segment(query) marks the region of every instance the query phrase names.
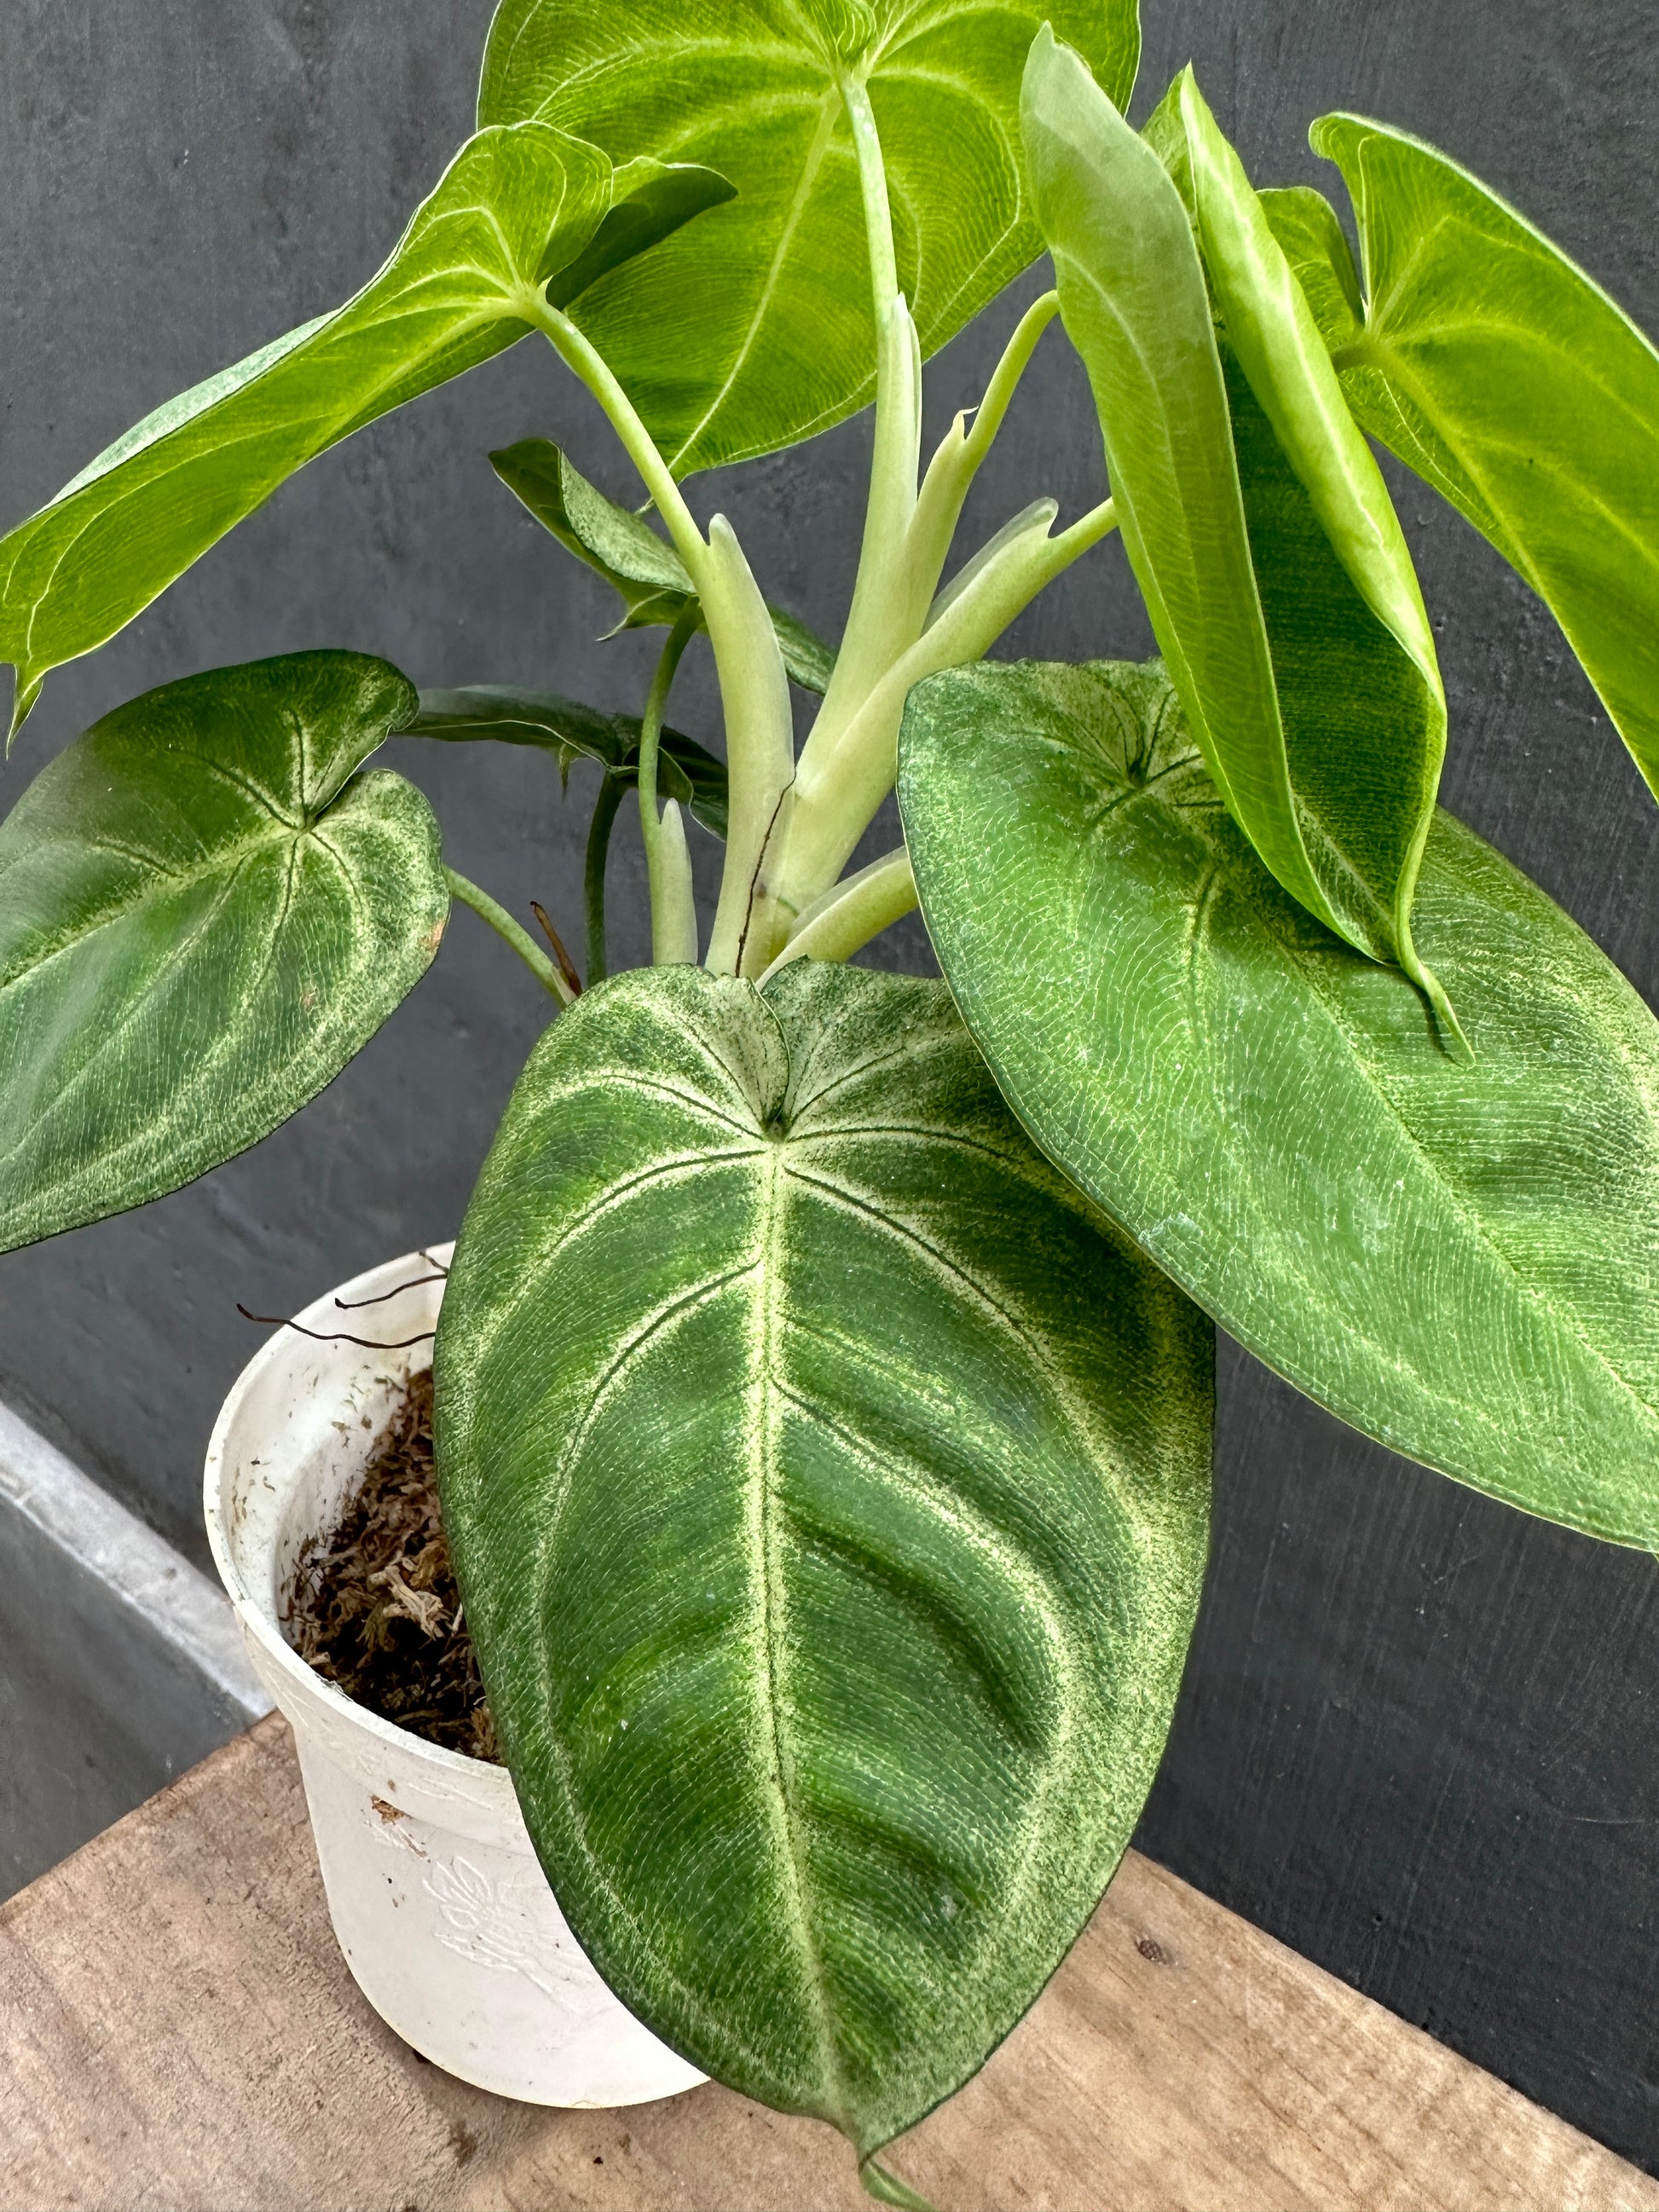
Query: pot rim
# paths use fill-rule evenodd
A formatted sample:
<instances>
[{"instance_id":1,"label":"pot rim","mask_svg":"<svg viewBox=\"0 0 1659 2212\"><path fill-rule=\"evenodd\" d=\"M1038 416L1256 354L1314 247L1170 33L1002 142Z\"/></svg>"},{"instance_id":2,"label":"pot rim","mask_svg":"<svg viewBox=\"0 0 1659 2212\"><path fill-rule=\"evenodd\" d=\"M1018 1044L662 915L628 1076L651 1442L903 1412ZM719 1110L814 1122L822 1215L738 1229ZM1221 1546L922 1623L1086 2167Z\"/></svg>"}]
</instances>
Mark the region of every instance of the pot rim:
<instances>
[{"instance_id":1,"label":"pot rim","mask_svg":"<svg viewBox=\"0 0 1659 2212\"><path fill-rule=\"evenodd\" d=\"M244 1633L257 1641L262 1652L299 1698L316 1698L380 1743L434 1769L466 1778L472 1788L515 1794L506 1768L428 1741L356 1701L303 1660L284 1638L266 1595L251 1587L234 1556L223 1516L228 1439L246 1396L264 1374L290 1347L287 1327L275 1330L241 1370L221 1407L208 1445L204 1467L204 1509L211 1554ZM326 1291L292 1318L303 1328L323 1331L338 1317L334 1300L375 1295L389 1287L385 1279L421 1263L447 1269L454 1240L435 1242L380 1263Z\"/></svg>"}]
</instances>

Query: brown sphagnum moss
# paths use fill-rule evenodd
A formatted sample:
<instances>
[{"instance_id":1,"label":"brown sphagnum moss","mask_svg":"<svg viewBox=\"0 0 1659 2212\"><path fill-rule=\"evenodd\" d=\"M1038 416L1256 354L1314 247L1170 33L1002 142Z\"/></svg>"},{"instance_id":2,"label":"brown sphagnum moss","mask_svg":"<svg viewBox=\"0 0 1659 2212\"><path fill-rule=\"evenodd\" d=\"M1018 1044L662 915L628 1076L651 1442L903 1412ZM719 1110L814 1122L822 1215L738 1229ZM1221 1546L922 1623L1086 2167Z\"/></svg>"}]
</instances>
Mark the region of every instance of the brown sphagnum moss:
<instances>
[{"instance_id":1,"label":"brown sphagnum moss","mask_svg":"<svg viewBox=\"0 0 1659 2212\"><path fill-rule=\"evenodd\" d=\"M495 1731L440 1518L432 1435L433 1382L429 1369L413 1376L337 1527L307 1543L296 1563L284 1624L291 1644L312 1667L361 1705L435 1744L500 1764Z\"/></svg>"}]
</instances>

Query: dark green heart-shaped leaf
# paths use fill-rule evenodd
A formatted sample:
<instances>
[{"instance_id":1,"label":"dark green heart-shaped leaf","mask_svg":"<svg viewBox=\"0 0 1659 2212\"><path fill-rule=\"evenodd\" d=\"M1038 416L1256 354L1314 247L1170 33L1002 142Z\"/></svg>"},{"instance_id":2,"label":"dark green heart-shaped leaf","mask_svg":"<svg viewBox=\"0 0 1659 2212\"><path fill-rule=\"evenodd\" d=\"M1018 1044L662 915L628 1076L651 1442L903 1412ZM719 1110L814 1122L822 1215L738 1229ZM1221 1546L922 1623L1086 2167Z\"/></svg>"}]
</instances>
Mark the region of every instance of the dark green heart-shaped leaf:
<instances>
[{"instance_id":1,"label":"dark green heart-shaped leaf","mask_svg":"<svg viewBox=\"0 0 1659 2212\"><path fill-rule=\"evenodd\" d=\"M1210 767L1237 817L1279 880L1316 915L1376 958L1397 961L1445 1007L1413 946L1410 909L1444 748L1445 712L1431 636L1403 538L1374 459L1350 416L1311 314L1236 156L1185 72L1143 138L1133 132L1075 56L1046 38L1035 46L1026 75L1024 125L1041 217L1054 258L1063 316L1092 379L1124 539L1158 635ZM1217 347L1211 289L1226 342Z\"/></svg>"},{"instance_id":2,"label":"dark green heart-shaped leaf","mask_svg":"<svg viewBox=\"0 0 1659 2212\"><path fill-rule=\"evenodd\" d=\"M866 81L889 173L899 270L925 354L943 344L1042 250L1019 162L1018 76L1032 38L1047 16L1082 52L1115 99L1127 102L1140 40L1135 0L889 0L782 9L766 0L638 0L623 11L585 0L503 0L491 31L478 109L481 125L540 118L597 143L619 161L643 155L708 163L737 186L737 197L651 256L585 292L573 313L620 378L677 474L770 451L839 422L872 397L875 333L860 183L837 80L845 74Z\"/></svg>"},{"instance_id":3,"label":"dark green heart-shaped leaf","mask_svg":"<svg viewBox=\"0 0 1659 2212\"><path fill-rule=\"evenodd\" d=\"M562 697L508 686L474 686L454 690L428 690L420 694L419 710L404 734L453 741L489 739L538 746L555 752L562 776L576 757L592 758L624 786L637 783L641 722L635 716L611 715ZM659 734L658 779L659 796L686 805L702 826L724 839L727 819L727 781L725 765L696 741L677 731L664 728Z\"/></svg>"},{"instance_id":4,"label":"dark green heart-shaped leaf","mask_svg":"<svg viewBox=\"0 0 1659 2212\"><path fill-rule=\"evenodd\" d=\"M547 439L532 439L489 454L497 475L548 531L617 591L626 610L620 627L672 626L694 596L691 580L674 549L640 516L607 498L576 470L561 448ZM768 607L787 669L800 686L820 695L827 690L836 653L795 617L775 607Z\"/></svg>"},{"instance_id":5,"label":"dark green heart-shaped leaf","mask_svg":"<svg viewBox=\"0 0 1659 2212\"><path fill-rule=\"evenodd\" d=\"M154 690L108 714L48 765L0 825L0 1250L143 1203L191 1180L269 1133L332 1079L413 988L434 957L450 907L434 820L421 793L395 774L353 771L415 711L415 689L386 663L348 653L315 653L211 672Z\"/></svg>"},{"instance_id":6,"label":"dark green heart-shaped leaf","mask_svg":"<svg viewBox=\"0 0 1659 2212\"><path fill-rule=\"evenodd\" d=\"M1323 117L1310 133L1315 150L1339 164L1356 207L1369 296L1359 328L1345 327L1331 294L1347 295L1353 280L1346 243L1334 222L1324 234L1323 319L1349 402L1360 422L1460 508L1551 607L1651 787L1659 794L1659 352L1605 293L1521 216L1455 163L1407 134L1349 114Z\"/></svg>"},{"instance_id":7,"label":"dark green heart-shaped leaf","mask_svg":"<svg viewBox=\"0 0 1659 2212\"><path fill-rule=\"evenodd\" d=\"M529 328L523 317L547 276L580 256L613 208L612 165L600 151L542 123L483 131L462 149L378 276L342 310L306 325L156 410L94 461L47 507L0 541L0 656L17 669L14 728L29 709L49 669L104 643L299 467L354 430L517 342ZM653 199L653 221L625 234L606 234L613 254L664 220L660 164L631 173ZM676 186L681 215L709 204L713 185Z\"/></svg>"},{"instance_id":8,"label":"dark green heart-shaped leaf","mask_svg":"<svg viewBox=\"0 0 1659 2212\"><path fill-rule=\"evenodd\" d=\"M1457 1002L1476 1058L1461 1066L1436 1048L1426 1010L1402 976L1358 957L1279 891L1218 802L1161 667L990 665L935 678L912 692L902 743L901 803L923 912L957 1002L1012 1106L1047 1151L1231 1333L1308 1394L1391 1448L1536 1514L1621 1542L1659 1548L1659 1026L1625 979L1543 893L1460 823L1438 813L1425 856L1417 908L1420 939Z\"/></svg>"},{"instance_id":9,"label":"dark green heart-shaped leaf","mask_svg":"<svg viewBox=\"0 0 1659 2212\"><path fill-rule=\"evenodd\" d=\"M768 2104L830 2119L869 2153L972 2073L1035 1997L1087 1917L1122 1851L1161 1753L1196 1603L1206 1547L1211 1348L1207 1324L1129 1243L1096 1217L1019 1134L939 983L801 962L760 992L689 966L636 971L588 992L541 1042L520 1080L465 1218L438 1336L439 1447L445 1514L501 1737L533 1837L577 1936L623 2002L696 2063Z\"/></svg>"}]
</instances>

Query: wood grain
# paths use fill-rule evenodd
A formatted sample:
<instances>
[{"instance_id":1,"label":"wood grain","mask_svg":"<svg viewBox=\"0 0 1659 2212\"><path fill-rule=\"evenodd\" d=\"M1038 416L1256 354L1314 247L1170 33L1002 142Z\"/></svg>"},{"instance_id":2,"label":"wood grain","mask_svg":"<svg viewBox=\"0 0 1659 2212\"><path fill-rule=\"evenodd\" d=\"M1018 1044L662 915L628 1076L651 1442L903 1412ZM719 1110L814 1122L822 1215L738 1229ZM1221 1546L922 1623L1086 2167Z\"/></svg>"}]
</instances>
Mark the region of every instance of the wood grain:
<instances>
[{"instance_id":1,"label":"wood grain","mask_svg":"<svg viewBox=\"0 0 1659 2212\"><path fill-rule=\"evenodd\" d=\"M272 1716L0 1908L0 2212L547 2212L583 2206L641 2212L865 2206L847 2149L827 2129L778 2117L714 2086L663 2103L614 2112L550 2112L474 2091L416 2057L374 2014L351 1982L330 1930L287 1727ZM896 2146L890 2162L941 2208L1083 2207L1129 2212L1659 2212L1659 2185L1133 1853L1084 1937L1039 2003L974 2084Z\"/></svg>"}]
</instances>

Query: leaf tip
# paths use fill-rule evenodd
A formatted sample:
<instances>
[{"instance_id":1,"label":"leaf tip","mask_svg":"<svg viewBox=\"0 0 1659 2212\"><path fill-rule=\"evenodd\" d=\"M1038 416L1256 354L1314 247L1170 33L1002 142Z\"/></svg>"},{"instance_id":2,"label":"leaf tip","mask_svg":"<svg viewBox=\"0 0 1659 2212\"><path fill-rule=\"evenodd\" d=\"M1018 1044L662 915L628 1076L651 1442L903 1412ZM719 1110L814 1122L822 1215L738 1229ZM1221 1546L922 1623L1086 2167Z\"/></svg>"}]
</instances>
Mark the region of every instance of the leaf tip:
<instances>
[{"instance_id":1,"label":"leaf tip","mask_svg":"<svg viewBox=\"0 0 1659 2212\"><path fill-rule=\"evenodd\" d=\"M931 2202L919 2194L871 2154L860 2158L859 2167L860 2179L867 2195L878 2203L899 2209L899 2212L934 2212Z\"/></svg>"},{"instance_id":2,"label":"leaf tip","mask_svg":"<svg viewBox=\"0 0 1659 2212\"><path fill-rule=\"evenodd\" d=\"M1407 972L1427 998L1435 1022L1437 1041L1448 1057L1459 1066L1471 1066L1476 1059L1446 992L1433 971L1413 952Z\"/></svg>"},{"instance_id":3,"label":"leaf tip","mask_svg":"<svg viewBox=\"0 0 1659 2212\"><path fill-rule=\"evenodd\" d=\"M19 662L14 668L15 681L13 706L8 730L5 750L8 757L18 733L39 698L44 682L44 671L32 672Z\"/></svg>"}]
</instances>

